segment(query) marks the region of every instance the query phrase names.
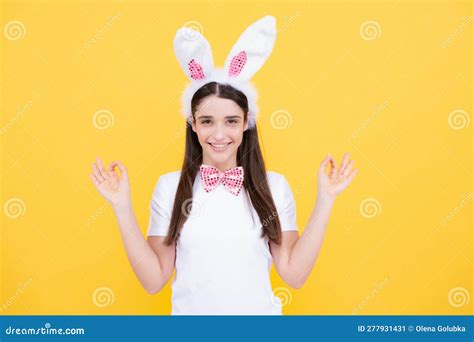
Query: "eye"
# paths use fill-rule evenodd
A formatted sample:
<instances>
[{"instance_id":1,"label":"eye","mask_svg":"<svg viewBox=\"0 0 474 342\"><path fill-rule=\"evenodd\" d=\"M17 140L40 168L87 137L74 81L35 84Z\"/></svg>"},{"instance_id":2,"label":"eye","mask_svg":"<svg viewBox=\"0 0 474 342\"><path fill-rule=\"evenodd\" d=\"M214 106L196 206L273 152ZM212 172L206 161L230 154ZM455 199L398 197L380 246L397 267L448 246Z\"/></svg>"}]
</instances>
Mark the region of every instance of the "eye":
<instances>
[{"instance_id":1,"label":"eye","mask_svg":"<svg viewBox=\"0 0 474 342\"><path fill-rule=\"evenodd\" d=\"M211 120L204 120L200 122L202 123L200 124L206 124L210 123Z\"/></svg>"},{"instance_id":2,"label":"eye","mask_svg":"<svg viewBox=\"0 0 474 342\"><path fill-rule=\"evenodd\" d=\"M232 124L238 123L237 122L237 120L233 119L228 120L228 122Z\"/></svg>"}]
</instances>

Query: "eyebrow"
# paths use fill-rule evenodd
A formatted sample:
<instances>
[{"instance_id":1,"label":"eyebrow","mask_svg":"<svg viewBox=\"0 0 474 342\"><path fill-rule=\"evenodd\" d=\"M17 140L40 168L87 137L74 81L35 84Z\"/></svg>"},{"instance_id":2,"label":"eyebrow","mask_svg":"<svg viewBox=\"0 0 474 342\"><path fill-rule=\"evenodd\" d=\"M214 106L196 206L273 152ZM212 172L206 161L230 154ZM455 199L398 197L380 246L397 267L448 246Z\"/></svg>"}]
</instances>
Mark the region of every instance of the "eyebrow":
<instances>
[{"instance_id":1,"label":"eyebrow","mask_svg":"<svg viewBox=\"0 0 474 342\"><path fill-rule=\"evenodd\" d=\"M214 117L212 116L206 115L202 115L197 117L199 118L197 119L211 119ZM234 116L227 116L224 118L229 119L237 119L241 118L241 117L237 115L232 115Z\"/></svg>"}]
</instances>

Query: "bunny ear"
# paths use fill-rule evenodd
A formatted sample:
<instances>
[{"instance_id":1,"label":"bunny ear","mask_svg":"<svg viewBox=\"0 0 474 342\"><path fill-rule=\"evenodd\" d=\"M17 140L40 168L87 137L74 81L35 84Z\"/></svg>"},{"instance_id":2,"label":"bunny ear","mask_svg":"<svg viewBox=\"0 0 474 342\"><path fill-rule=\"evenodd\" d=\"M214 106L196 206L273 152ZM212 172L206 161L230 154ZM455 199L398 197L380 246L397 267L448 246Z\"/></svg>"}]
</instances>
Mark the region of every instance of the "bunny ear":
<instances>
[{"instance_id":1,"label":"bunny ear","mask_svg":"<svg viewBox=\"0 0 474 342\"><path fill-rule=\"evenodd\" d=\"M224 69L228 74L228 76L234 77L243 80L250 80L255 73L262 67L272 51L276 37L276 19L272 16L265 16L252 24L244 31L232 48L225 62Z\"/></svg>"},{"instance_id":2,"label":"bunny ear","mask_svg":"<svg viewBox=\"0 0 474 342\"><path fill-rule=\"evenodd\" d=\"M212 53L209 43L206 39L200 32L187 27L183 27L177 31L174 40L174 51L181 67L189 79L194 80L200 80L204 79L210 75L213 69L214 65Z\"/></svg>"}]
</instances>

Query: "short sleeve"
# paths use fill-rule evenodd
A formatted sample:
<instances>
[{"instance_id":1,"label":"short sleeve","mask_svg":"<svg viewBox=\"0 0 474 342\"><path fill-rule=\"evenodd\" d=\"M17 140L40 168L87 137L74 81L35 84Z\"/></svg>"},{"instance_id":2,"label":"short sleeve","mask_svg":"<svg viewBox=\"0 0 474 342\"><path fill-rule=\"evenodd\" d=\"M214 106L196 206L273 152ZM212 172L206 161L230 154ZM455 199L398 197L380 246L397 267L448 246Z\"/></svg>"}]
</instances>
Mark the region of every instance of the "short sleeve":
<instances>
[{"instance_id":1,"label":"short sleeve","mask_svg":"<svg viewBox=\"0 0 474 342\"><path fill-rule=\"evenodd\" d=\"M274 197L281 226L282 231L298 231L296 219L296 207L295 202L291 188L285 176L279 175L278 180L276 183L276 187L273 192L275 197Z\"/></svg>"},{"instance_id":2,"label":"short sleeve","mask_svg":"<svg viewBox=\"0 0 474 342\"><path fill-rule=\"evenodd\" d=\"M171 217L172 203L170 203L171 199L168 188L166 183L166 179L161 176L158 181L154 189L150 205L150 216L148 229L147 236L166 236L168 232Z\"/></svg>"}]
</instances>

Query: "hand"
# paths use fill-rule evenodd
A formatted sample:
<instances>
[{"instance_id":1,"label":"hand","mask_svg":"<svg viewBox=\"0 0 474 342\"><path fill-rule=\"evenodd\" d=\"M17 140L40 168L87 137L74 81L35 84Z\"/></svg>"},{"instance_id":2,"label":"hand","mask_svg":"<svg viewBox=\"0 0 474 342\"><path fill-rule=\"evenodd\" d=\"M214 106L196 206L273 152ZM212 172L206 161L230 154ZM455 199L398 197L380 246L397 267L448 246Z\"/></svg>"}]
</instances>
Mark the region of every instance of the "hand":
<instances>
[{"instance_id":1,"label":"hand","mask_svg":"<svg viewBox=\"0 0 474 342\"><path fill-rule=\"evenodd\" d=\"M121 208L125 208L131 205L130 187L126 168L118 161L115 161L110 164L107 171L102 163L101 159L97 158L97 162L92 165L94 171L89 175L99 193L115 208L119 207ZM116 165L121 172L121 177L114 171Z\"/></svg>"},{"instance_id":2,"label":"hand","mask_svg":"<svg viewBox=\"0 0 474 342\"><path fill-rule=\"evenodd\" d=\"M322 161L318 175L318 197L320 196L324 198L334 198L347 188L354 178L358 171L357 167L350 172L355 161L351 160L348 163L349 155L346 151L343 157L342 163L338 169L335 159L330 154ZM326 173L326 168L328 163L330 163L331 167L329 174Z\"/></svg>"}]
</instances>

